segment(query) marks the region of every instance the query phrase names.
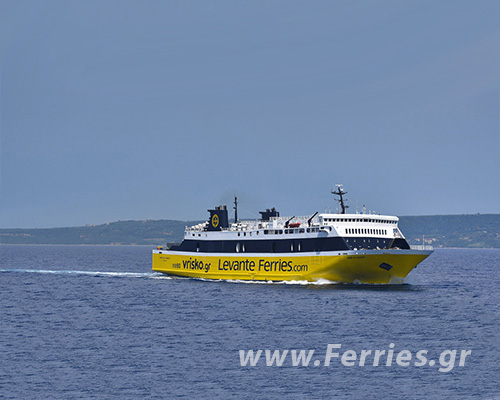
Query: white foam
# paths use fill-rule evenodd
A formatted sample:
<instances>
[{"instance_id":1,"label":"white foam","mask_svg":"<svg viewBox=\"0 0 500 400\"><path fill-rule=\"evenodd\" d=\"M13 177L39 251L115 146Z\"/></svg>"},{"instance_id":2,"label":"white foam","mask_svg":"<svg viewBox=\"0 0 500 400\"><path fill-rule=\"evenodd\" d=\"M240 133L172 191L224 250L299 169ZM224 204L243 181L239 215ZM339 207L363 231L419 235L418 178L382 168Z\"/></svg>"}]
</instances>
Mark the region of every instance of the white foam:
<instances>
[{"instance_id":1,"label":"white foam","mask_svg":"<svg viewBox=\"0 0 500 400\"><path fill-rule=\"evenodd\" d=\"M126 277L149 278L154 278L163 275L155 272L140 273L134 272L105 271L96 271L74 270L54 270L32 269L0 269L0 272L8 272L27 273L48 274L71 275L83 275L96 276L119 277Z\"/></svg>"},{"instance_id":2,"label":"white foam","mask_svg":"<svg viewBox=\"0 0 500 400\"><path fill-rule=\"evenodd\" d=\"M392 276L388 284L393 285L399 285L405 283L405 279L400 277Z\"/></svg>"},{"instance_id":3,"label":"white foam","mask_svg":"<svg viewBox=\"0 0 500 400\"><path fill-rule=\"evenodd\" d=\"M316 281L298 280L277 281L265 280L267 281L259 280L252 280L230 279L218 279L200 278L195 277L187 279L193 279L205 281L210 282L226 282L230 283L253 284L258 284L281 285L326 285L339 284L339 282L331 281L321 278Z\"/></svg>"},{"instance_id":4,"label":"white foam","mask_svg":"<svg viewBox=\"0 0 500 400\"><path fill-rule=\"evenodd\" d=\"M157 275L151 276L152 279L165 280L169 280L174 279L174 277L163 274L161 274Z\"/></svg>"},{"instance_id":5,"label":"white foam","mask_svg":"<svg viewBox=\"0 0 500 400\"><path fill-rule=\"evenodd\" d=\"M300 280L276 281L266 280L268 281L258 280L251 280L229 279L213 279L197 277L175 277L182 279L191 279L209 282L224 282L244 284L258 284L281 285L300 285L307 286L314 285L318 286L335 285L348 285L371 286L381 286L405 284L405 281L401 278L393 279L388 283L364 283L357 280L352 283L348 283L339 281L332 281L327 279L321 278L314 281Z\"/></svg>"}]
</instances>

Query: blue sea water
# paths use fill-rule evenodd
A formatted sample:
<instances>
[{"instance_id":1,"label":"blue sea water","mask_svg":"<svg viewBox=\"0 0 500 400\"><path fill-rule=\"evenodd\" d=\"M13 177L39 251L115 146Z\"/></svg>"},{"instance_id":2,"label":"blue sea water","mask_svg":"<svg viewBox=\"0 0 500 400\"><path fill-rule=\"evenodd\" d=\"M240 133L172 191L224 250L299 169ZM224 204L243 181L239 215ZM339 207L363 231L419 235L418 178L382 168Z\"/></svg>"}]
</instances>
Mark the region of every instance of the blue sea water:
<instances>
[{"instance_id":1,"label":"blue sea water","mask_svg":"<svg viewBox=\"0 0 500 400\"><path fill-rule=\"evenodd\" d=\"M168 277L151 272L151 249L147 247L63 246L18 246L2 245L0 251L0 398L13 399L194 399L295 399L316 398L357 399L500 399L500 315L499 306L500 250L440 249L413 271L403 285L287 284L220 282ZM401 350L428 350L428 357L437 360L443 350L473 350L462 368L457 364L448 372L439 372L440 364L402 367L393 362L391 366L381 365L343 366L339 359L332 359L331 366L323 366L327 344L341 344L341 350L388 349L393 342L395 354ZM264 358L254 367L240 365L240 350L273 350L298 349L315 350L313 360L322 360L319 366L294 367L288 358L281 367L266 365Z\"/></svg>"}]
</instances>

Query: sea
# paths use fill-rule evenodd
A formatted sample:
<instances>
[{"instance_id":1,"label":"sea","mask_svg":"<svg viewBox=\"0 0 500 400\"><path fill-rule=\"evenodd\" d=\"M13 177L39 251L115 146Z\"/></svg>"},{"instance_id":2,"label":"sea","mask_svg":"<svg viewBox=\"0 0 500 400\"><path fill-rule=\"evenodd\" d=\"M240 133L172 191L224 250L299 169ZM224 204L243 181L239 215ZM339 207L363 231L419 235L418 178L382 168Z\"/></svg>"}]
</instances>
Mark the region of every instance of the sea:
<instances>
[{"instance_id":1,"label":"sea","mask_svg":"<svg viewBox=\"0 0 500 400\"><path fill-rule=\"evenodd\" d=\"M500 249L438 249L412 272L402 285L337 284L332 282L253 283L218 281L170 277L151 271L151 248L140 246L98 246L0 245L0 399L410 399L500 399ZM306 366L295 359L301 352L312 357ZM418 351L429 362L419 365ZM365 355L364 365L360 365L362 351ZM375 363L375 351L379 353L379 362ZM248 358L251 349L254 359Z\"/></svg>"}]
</instances>

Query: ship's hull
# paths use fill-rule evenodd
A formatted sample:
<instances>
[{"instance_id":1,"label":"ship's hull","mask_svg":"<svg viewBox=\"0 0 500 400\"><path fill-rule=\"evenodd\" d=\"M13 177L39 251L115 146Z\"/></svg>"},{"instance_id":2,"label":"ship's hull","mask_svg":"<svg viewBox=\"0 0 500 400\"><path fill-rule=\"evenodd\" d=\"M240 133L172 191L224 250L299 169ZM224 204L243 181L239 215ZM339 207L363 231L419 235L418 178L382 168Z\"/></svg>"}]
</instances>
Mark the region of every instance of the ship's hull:
<instances>
[{"instance_id":1,"label":"ship's hull","mask_svg":"<svg viewBox=\"0 0 500 400\"><path fill-rule=\"evenodd\" d=\"M164 250L153 250L153 270L164 273L178 276L224 280L285 281L308 281L313 282L323 279L335 282L356 283L388 283L401 282L409 273L415 267L433 252L425 250L376 250L308 253L294 254L286 253L280 254L276 253L270 254L212 253L180 252Z\"/></svg>"}]
</instances>

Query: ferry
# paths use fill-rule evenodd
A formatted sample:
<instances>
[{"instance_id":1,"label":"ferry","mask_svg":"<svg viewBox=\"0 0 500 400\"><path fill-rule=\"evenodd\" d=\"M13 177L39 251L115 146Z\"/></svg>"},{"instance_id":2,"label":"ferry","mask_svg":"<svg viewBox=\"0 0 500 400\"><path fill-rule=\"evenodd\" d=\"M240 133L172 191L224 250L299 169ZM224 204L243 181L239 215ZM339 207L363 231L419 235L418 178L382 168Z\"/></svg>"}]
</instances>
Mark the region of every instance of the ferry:
<instances>
[{"instance_id":1,"label":"ferry","mask_svg":"<svg viewBox=\"0 0 500 400\"><path fill-rule=\"evenodd\" d=\"M384 284L389 283L401 283L413 269L433 252L430 246L410 246L398 227L399 217L369 213L348 214L342 184L330 192L338 197L340 211L336 213L317 213L307 216L282 217L274 207L260 212L261 218L257 220L239 221L238 216L238 202L235 196L234 211L234 222L229 222L227 206L223 205L208 210L210 217L208 221L186 228L182 242L153 250L153 270L171 275L220 280L279 281L293 281Z\"/></svg>"}]
</instances>

